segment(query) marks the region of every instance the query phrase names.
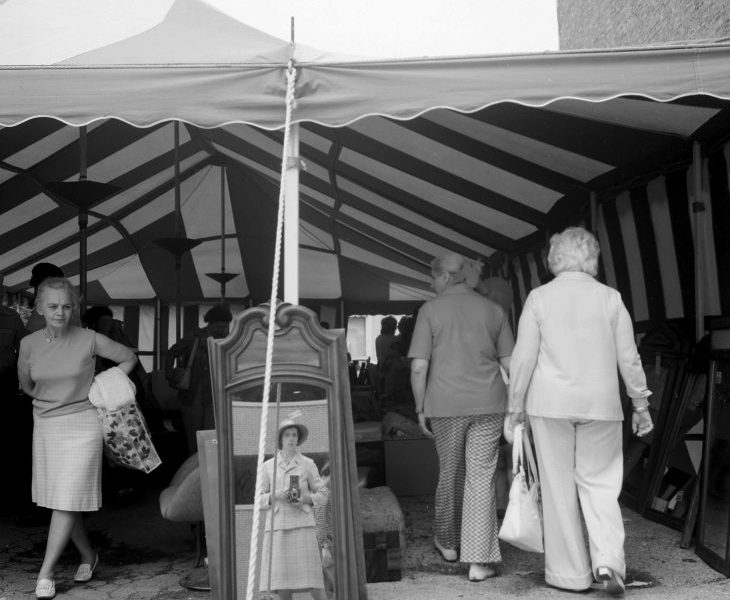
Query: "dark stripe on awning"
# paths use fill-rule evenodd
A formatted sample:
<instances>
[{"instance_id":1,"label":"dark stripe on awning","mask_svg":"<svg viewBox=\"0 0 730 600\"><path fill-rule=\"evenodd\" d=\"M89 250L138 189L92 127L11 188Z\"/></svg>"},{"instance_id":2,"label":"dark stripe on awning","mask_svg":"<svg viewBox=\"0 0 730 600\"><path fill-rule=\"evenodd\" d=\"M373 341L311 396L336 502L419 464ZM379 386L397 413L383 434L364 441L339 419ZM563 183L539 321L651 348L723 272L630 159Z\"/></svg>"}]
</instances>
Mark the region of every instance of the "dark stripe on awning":
<instances>
[{"instance_id":1,"label":"dark stripe on awning","mask_svg":"<svg viewBox=\"0 0 730 600\"><path fill-rule=\"evenodd\" d=\"M616 280L617 289L621 293L623 301L629 313L633 316L633 304L626 252L624 246L615 200L601 204L602 213L609 239L611 252Z\"/></svg>"},{"instance_id":2,"label":"dark stripe on awning","mask_svg":"<svg viewBox=\"0 0 730 600\"><path fill-rule=\"evenodd\" d=\"M677 265L681 286L681 291L685 317L693 317L695 313L695 296L694 251L692 231L689 216L687 184L688 171L685 167L678 170L667 173L665 177L667 194Z\"/></svg>"},{"instance_id":3,"label":"dark stripe on awning","mask_svg":"<svg viewBox=\"0 0 730 600\"><path fill-rule=\"evenodd\" d=\"M712 207L713 228L717 266L718 287L719 289L722 314L730 314L730 227L730 193L728 189L728 168L722 147L720 151L714 152L708 157L709 167L709 178Z\"/></svg>"},{"instance_id":4,"label":"dark stripe on awning","mask_svg":"<svg viewBox=\"0 0 730 600\"><path fill-rule=\"evenodd\" d=\"M643 271L649 317L652 321L666 319L666 309L657 249L656 238L652 222L646 184L630 190L631 205L637 232L638 242L640 250L640 257Z\"/></svg>"}]
</instances>

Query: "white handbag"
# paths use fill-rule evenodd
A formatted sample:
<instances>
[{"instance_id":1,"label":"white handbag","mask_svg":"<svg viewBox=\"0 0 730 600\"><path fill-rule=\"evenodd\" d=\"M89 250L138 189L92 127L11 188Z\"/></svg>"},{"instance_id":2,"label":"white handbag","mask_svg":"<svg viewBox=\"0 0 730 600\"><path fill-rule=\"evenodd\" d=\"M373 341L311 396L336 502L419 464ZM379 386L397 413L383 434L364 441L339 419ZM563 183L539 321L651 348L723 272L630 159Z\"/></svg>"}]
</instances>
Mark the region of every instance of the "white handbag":
<instances>
[{"instance_id":1,"label":"white handbag","mask_svg":"<svg viewBox=\"0 0 730 600\"><path fill-rule=\"evenodd\" d=\"M523 550L540 553L544 552L542 516L540 489L537 467L528 436L524 432L524 425L517 425L514 431L513 454L513 470L514 476L509 495L509 499L502 525L498 534L499 538Z\"/></svg>"}]
</instances>

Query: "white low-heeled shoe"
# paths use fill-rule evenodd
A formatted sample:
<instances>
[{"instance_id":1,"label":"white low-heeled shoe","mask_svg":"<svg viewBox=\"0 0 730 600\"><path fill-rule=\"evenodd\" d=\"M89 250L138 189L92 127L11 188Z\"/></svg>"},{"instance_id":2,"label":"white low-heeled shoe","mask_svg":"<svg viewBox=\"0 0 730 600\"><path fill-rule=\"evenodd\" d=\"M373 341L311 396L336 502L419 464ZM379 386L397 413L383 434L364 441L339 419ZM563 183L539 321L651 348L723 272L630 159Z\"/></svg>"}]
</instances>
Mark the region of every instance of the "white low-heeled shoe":
<instances>
[{"instance_id":1,"label":"white low-heeled shoe","mask_svg":"<svg viewBox=\"0 0 730 600\"><path fill-rule=\"evenodd\" d=\"M85 563L80 564L74 576L74 581L78 583L83 583L87 582L91 580L99 562L99 557L98 553L97 553L93 564Z\"/></svg>"},{"instance_id":2,"label":"white low-heeled shoe","mask_svg":"<svg viewBox=\"0 0 730 600\"><path fill-rule=\"evenodd\" d=\"M475 582L479 582L496 575L496 571L491 567L485 564L477 563L471 563L468 577L470 581Z\"/></svg>"},{"instance_id":3,"label":"white low-heeled shoe","mask_svg":"<svg viewBox=\"0 0 730 600\"><path fill-rule=\"evenodd\" d=\"M54 598L56 594L55 583L54 579L47 578L43 578L38 580L36 585L35 592L36 598L40 600L46 600Z\"/></svg>"},{"instance_id":4,"label":"white low-heeled shoe","mask_svg":"<svg viewBox=\"0 0 730 600\"><path fill-rule=\"evenodd\" d=\"M448 562L456 562L458 558L458 554L456 549L450 549L442 547L434 536L434 546L444 560Z\"/></svg>"}]
</instances>

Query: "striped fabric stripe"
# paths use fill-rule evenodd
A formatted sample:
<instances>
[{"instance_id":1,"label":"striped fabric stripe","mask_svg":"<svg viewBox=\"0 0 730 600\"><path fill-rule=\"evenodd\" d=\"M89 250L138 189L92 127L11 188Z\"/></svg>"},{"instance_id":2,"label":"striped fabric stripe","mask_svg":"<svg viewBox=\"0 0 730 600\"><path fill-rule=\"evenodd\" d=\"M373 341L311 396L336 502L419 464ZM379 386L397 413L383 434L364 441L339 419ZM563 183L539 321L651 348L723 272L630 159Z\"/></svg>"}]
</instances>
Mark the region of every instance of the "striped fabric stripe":
<instances>
[{"instance_id":1,"label":"striped fabric stripe","mask_svg":"<svg viewBox=\"0 0 730 600\"><path fill-rule=\"evenodd\" d=\"M521 283L522 279L519 275L519 267L517 259L513 259L508 262L509 268L509 279L511 282L513 290L514 304L514 311L515 321L518 321L526 296L523 283Z\"/></svg>"},{"instance_id":2,"label":"striped fabric stripe","mask_svg":"<svg viewBox=\"0 0 730 600\"><path fill-rule=\"evenodd\" d=\"M709 161L703 160L702 167L703 171L702 184L702 191L700 200L706 209L700 213L701 217L703 243L702 248L702 264L704 272L704 315L720 315L720 291L718 283L718 275L715 240L713 229L713 203L710 197L709 172ZM722 231L718 238L726 236L728 232ZM688 186L691 186L692 179L688 177Z\"/></svg>"},{"instance_id":3,"label":"striped fabric stripe","mask_svg":"<svg viewBox=\"0 0 730 600\"><path fill-rule=\"evenodd\" d=\"M616 205L626 253L630 258L627 262L627 268L633 309L632 314L634 321L643 321L649 318L648 308L645 287L645 279L641 259L641 253L631 203L631 197L629 192L622 192L616 200Z\"/></svg>"},{"instance_id":4,"label":"striped fabric stripe","mask_svg":"<svg viewBox=\"0 0 730 600\"><path fill-rule=\"evenodd\" d=\"M665 177L660 177L650 182L647 186L648 203L655 242L664 303L665 316L669 319L684 317L684 312L681 289L674 243L673 244L671 215L669 209L666 188L667 182ZM662 318L661 314L658 318Z\"/></svg>"},{"instance_id":5,"label":"striped fabric stripe","mask_svg":"<svg viewBox=\"0 0 730 600\"><path fill-rule=\"evenodd\" d=\"M672 227L671 232L675 254L684 311L682 317L694 315L695 305L694 287L695 287L694 267L693 263L694 259L693 240L688 202L687 179L689 172L686 168L666 174L666 190L671 223Z\"/></svg>"},{"instance_id":6,"label":"striped fabric stripe","mask_svg":"<svg viewBox=\"0 0 730 600\"><path fill-rule=\"evenodd\" d=\"M630 292L631 288L628 275L627 256L627 252L623 242L623 236L615 202L607 202L602 205L602 214L606 229L609 234L607 237L610 250L613 260L614 273L616 281L615 286L621 293L625 304L629 313L633 315L633 300Z\"/></svg>"},{"instance_id":7,"label":"striped fabric stripe","mask_svg":"<svg viewBox=\"0 0 730 600\"><path fill-rule=\"evenodd\" d=\"M727 162L730 148L726 145L722 152L718 152L709 157L709 189L711 197L711 217L713 221L714 247L717 263L724 265L730 265L730 237L727 226L730 221L730 197ZM717 269L717 279L720 304L719 311L723 314L727 314L730 309L730 273L727 268Z\"/></svg>"},{"instance_id":8,"label":"striped fabric stripe","mask_svg":"<svg viewBox=\"0 0 730 600\"><path fill-rule=\"evenodd\" d=\"M641 260L638 265L644 278L646 289L646 302L648 310L648 319L653 320L665 319L666 313L661 274L657 252L656 238L652 221L648 195L646 186L641 186L630 191L631 206L637 233L637 239Z\"/></svg>"},{"instance_id":9,"label":"striped fabric stripe","mask_svg":"<svg viewBox=\"0 0 730 600\"><path fill-rule=\"evenodd\" d=\"M704 211L693 214L693 173L691 167L674 170L641 185L622 191L600 204L597 216L596 231L601 247L599 278L608 285L618 289L639 331L658 321L684 319L687 332L694 329L695 307L695 276L693 232L693 220L697 215L703 235L702 267L704 271L704 314L709 316L730 313L730 271L723 267L730 264L730 237L724 227L730 220L730 144L726 144L703 160L702 199ZM515 295L515 315L518 319L521 307L530 290L548 279L544 250L540 252L534 250L509 260L510 274Z\"/></svg>"},{"instance_id":10,"label":"striped fabric stripe","mask_svg":"<svg viewBox=\"0 0 730 600\"><path fill-rule=\"evenodd\" d=\"M604 216L604 210L598 209L597 230L599 244L601 248L600 261L603 277L603 281L608 285L614 288L617 288L616 278L613 259L610 242Z\"/></svg>"}]
</instances>

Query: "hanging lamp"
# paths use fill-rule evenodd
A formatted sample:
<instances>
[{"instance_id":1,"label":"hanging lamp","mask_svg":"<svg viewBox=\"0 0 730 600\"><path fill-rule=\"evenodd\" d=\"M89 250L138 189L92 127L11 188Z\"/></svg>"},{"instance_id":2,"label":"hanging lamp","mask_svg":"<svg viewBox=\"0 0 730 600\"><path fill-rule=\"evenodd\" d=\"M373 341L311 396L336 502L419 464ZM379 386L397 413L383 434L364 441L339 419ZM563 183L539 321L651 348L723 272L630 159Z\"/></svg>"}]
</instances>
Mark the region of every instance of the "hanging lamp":
<instances>
[{"instance_id":1,"label":"hanging lamp","mask_svg":"<svg viewBox=\"0 0 730 600\"><path fill-rule=\"evenodd\" d=\"M221 222L221 233L220 237L221 245L221 272L206 273L207 276L220 284L220 300L222 304L225 300L226 285L229 281L236 277L236 273L225 272L225 234L226 230L225 225L225 166L222 162L220 165L220 200Z\"/></svg>"}]
</instances>

